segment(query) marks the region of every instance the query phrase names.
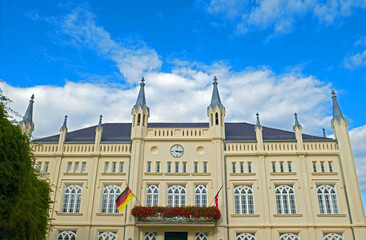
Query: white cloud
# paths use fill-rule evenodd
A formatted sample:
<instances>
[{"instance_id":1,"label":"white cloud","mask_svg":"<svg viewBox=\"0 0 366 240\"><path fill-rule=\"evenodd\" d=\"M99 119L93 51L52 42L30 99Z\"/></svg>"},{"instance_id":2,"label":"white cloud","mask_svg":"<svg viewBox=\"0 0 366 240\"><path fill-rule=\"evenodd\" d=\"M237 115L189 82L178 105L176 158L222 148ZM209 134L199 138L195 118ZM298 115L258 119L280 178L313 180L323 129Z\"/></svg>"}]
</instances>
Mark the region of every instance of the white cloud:
<instances>
[{"instance_id":1,"label":"white cloud","mask_svg":"<svg viewBox=\"0 0 366 240\"><path fill-rule=\"evenodd\" d=\"M366 66L366 50L362 51L364 52L357 53L353 55L349 56L344 59L344 66L349 69L353 69L359 67Z\"/></svg>"},{"instance_id":2,"label":"white cloud","mask_svg":"<svg viewBox=\"0 0 366 240\"><path fill-rule=\"evenodd\" d=\"M350 15L353 9L360 8L366 8L366 1L362 0L328 0L324 1L318 0L270 0L248 1L226 0L212 0L207 9L209 13L218 14L232 20L237 20L236 25L236 32L243 34L250 30L260 30L269 28L273 28L275 33L286 33L292 30L292 27L296 20L305 16L311 15L315 18L322 24L331 24L336 20Z\"/></svg>"},{"instance_id":3,"label":"white cloud","mask_svg":"<svg viewBox=\"0 0 366 240\"><path fill-rule=\"evenodd\" d=\"M91 12L82 7L79 7L74 9L61 20L54 21L60 26L62 33L70 37L68 44L71 44L78 47L80 46L89 48L96 51L99 55L111 60L114 61L119 70L128 82L133 83L139 81L144 74L144 73L159 70L162 63L159 56L154 49L149 48L143 41L129 41L119 42L112 39L110 35L102 26L98 26L96 22L96 16Z\"/></svg>"},{"instance_id":4,"label":"white cloud","mask_svg":"<svg viewBox=\"0 0 366 240\"><path fill-rule=\"evenodd\" d=\"M366 125L360 127L352 129L349 133L351 140L352 145L355 159L358 176L358 177L360 184L361 191L366 192L366 144L365 146L366 140Z\"/></svg>"}]
</instances>

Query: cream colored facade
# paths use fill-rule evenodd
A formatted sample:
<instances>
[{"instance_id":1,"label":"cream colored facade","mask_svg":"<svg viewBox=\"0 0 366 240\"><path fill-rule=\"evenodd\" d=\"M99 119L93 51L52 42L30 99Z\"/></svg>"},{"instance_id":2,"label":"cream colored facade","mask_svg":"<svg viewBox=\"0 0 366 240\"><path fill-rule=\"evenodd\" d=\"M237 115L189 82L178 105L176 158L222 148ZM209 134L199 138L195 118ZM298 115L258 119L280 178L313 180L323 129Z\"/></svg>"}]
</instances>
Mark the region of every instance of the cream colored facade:
<instances>
[{"instance_id":1,"label":"cream colored facade","mask_svg":"<svg viewBox=\"0 0 366 240\"><path fill-rule=\"evenodd\" d=\"M66 119L57 141L51 139L32 143L32 147L40 170L53 186L54 192L51 197L54 202L51 209L52 227L47 239L58 239L60 233L70 231L74 232L77 239L100 239L103 232L116 232L117 239L130 240L151 239L144 236L150 232L156 234L156 239L163 240L165 232L187 232L188 240L203 239L195 237L197 233L205 233L210 240L243 239L305 239L318 240L329 239L366 240L366 221L347 126L347 120L335 110L332 126L336 139L322 138L305 138L297 121L294 127L294 139L266 139L263 134L265 128L259 122L251 127L256 139L244 139L228 140L225 131L225 110L217 94L209 105L207 124L163 124L148 124L149 110L145 104L138 101L132 110L132 121L129 141L103 141L102 136L106 127L103 123L93 129L94 141L68 141ZM159 206L168 206L168 186L175 185L185 186L186 205L195 205L195 186L200 185L207 186L207 200L209 204L221 186L225 186L219 194L219 206L222 216L218 223L160 222L141 223L130 214L132 207L138 204L137 199L145 206L147 199L146 192L149 185L157 185L159 189L158 200ZM102 213L103 189L108 185L119 185L122 191L129 186L136 196L121 213ZM321 214L317 191L320 186L334 186L337 211L329 214ZM65 188L70 185L82 186L79 213L63 213L63 203L65 196ZM254 212L243 213L235 203L234 189L240 186L249 186L252 192ZM288 186L292 188L295 201L295 208L286 212L283 208L284 213L279 213L276 195L279 186ZM178 158L173 157L170 152L171 147L178 144L184 148L184 154ZM145 99L142 82L140 93ZM217 89L217 82L214 86L214 96ZM169 162L172 168L168 173ZM122 163L124 170L119 170ZM337 101L334 95L333 101ZM339 107L337 102L335 108Z\"/></svg>"}]
</instances>

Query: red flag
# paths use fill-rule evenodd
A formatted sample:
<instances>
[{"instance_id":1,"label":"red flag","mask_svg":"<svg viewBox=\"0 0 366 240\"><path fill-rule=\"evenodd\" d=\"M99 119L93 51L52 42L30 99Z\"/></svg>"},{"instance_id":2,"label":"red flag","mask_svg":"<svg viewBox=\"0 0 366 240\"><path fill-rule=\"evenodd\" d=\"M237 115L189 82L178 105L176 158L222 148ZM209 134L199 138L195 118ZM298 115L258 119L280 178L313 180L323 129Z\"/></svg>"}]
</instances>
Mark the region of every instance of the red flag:
<instances>
[{"instance_id":1,"label":"red flag","mask_svg":"<svg viewBox=\"0 0 366 240\"><path fill-rule=\"evenodd\" d=\"M218 195L219 194L215 195L215 210L218 210Z\"/></svg>"}]
</instances>

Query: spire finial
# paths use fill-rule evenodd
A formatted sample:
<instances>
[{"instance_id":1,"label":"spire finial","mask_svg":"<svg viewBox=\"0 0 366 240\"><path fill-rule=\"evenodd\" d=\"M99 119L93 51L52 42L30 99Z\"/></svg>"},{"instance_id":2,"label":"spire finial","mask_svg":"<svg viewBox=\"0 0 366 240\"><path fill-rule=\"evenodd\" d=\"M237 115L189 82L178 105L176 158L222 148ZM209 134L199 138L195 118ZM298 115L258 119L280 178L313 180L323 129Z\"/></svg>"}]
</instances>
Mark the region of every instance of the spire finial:
<instances>
[{"instance_id":1,"label":"spire finial","mask_svg":"<svg viewBox=\"0 0 366 240\"><path fill-rule=\"evenodd\" d=\"M322 129L323 134L323 138L326 138L326 135L325 128Z\"/></svg>"},{"instance_id":2,"label":"spire finial","mask_svg":"<svg viewBox=\"0 0 366 240\"><path fill-rule=\"evenodd\" d=\"M257 127L261 127L259 116L259 113L256 113L257 120L256 125Z\"/></svg>"},{"instance_id":3,"label":"spire finial","mask_svg":"<svg viewBox=\"0 0 366 240\"><path fill-rule=\"evenodd\" d=\"M69 116L65 115L64 122L61 128L61 130L63 130L67 129L67 119L68 117Z\"/></svg>"},{"instance_id":4,"label":"spire finial","mask_svg":"<svg viewBox=\"0 0 366 240\"><path fill-rule=\"evenodd\" d=\"M341 119L346 120L343 116L343 115L338 104L337 97L334 90L332 90L331 95L332 93L332 98L331 96L333 103L333 115L332 124L336 119L339 123Z\"/></svg>"},{"instance_id":5,"label":"spire finial","mask_svg":"<svg viewBox=\"0 0 366 240\"><path fill-rule=\"evenodd\" d=\"M30 101L33 101L35 97L34 98L34 94L32 94Z\"/></svg>"},{"instance_id":6,"label":"spire finial","mask_svg":"<svg viewBox=\"0 0 366 240\"><path fill-rule=\"evenodd\" d=\"M102 127L102 117L104 116L100 115L99 120L98 127L96 128L101 129Z\"/></svg>"},{"instance_id":7,"label":"spire finial","mask_svg":"<svg viewBox=\"0 0 366 240\"><path fill-rule=\"evenodd\" d=\"M219 94L217 84L218 86L217 78L218 77L214 76L213 81L213 91L211 100L211 104L208 106L208 110L211 106L212 109L214 109L216 105L221 109L223 108L223 103L222 105L221 100Z\"/></svg>"},{"instance_id":8,"label":"spire finial","mask_svg":"<svg viewBox=\"0 0 366 240\"><path fill-rule=\"evenodd\" d=\"M34 95L33 93L29 101L29 104L25 113L23 117L23 121L21 121L25 123L23 124L31 123L32 125L33 111Z\"/></svg>"},{"instance_id":9,"label":"spire finial","mask_svg":"<svg viewBox=\"0 0 366 240\"><path fill-rule=\"evenodd\" d=\"M144 77L142 77L140 85L140 88L137 100L136 101L136 105L135 103L134 107L135 111L140 105L143 111L146 107L147 108L149 112L149 109L146 104L146 101L144 89L145 83L144 84L145 80Z\"/></svg>"},{"instance_id":10,"label":"spire finial","mask_svg":"<svg viewBox=\"0 0 366 240\"><path fill-rule=\"evenodd\" d=\"M298 117L297 113L294 114L295 119L295 123L294 128L296 127L301 128L301 125L299 124Z\"/></svg>"}]
</instances>

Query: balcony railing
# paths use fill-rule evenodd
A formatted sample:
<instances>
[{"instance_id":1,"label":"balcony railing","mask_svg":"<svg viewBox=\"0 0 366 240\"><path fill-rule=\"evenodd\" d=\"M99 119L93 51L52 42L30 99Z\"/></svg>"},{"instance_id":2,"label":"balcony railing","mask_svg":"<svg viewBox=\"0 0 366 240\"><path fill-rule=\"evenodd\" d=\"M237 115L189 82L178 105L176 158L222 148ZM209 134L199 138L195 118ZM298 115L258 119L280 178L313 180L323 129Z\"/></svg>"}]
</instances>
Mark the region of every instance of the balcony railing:
<instances>
[{"instance_id":1,"label":"balcony railing","mask_svg":"<svg viewBox=\"0 0 366 240\"><path fill-rule=\"evenodd\" d=\"M221 215L219 210L215 210L215 207L197 207L193 206L181 207L148 207L136 206L131 210L131 214L137 218L137 223L167 223L171 224L178 223L178 224L191 223L214 224L220 219Z\"/></svg>"}]
</instances>

